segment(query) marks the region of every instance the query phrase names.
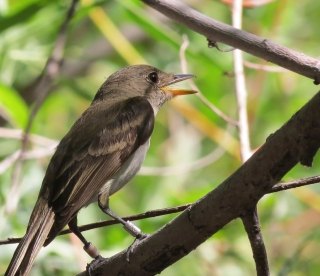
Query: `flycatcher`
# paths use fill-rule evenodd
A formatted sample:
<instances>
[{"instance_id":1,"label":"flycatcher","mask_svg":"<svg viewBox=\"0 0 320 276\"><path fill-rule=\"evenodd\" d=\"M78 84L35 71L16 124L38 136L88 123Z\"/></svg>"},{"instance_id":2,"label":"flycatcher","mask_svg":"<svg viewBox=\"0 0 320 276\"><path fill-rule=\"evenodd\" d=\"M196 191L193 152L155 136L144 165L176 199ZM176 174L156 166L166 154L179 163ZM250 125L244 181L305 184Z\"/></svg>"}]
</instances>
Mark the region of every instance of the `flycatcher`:
<instances>
[{"instance_id":1,"label":"flycatcher","mask_svg":"<svg viewBox=\"0 0 320 276\"><path fill-rule=\"evenodd\" d=\"M98 250L82 235L77 226L77 215L80 209L97 200L102 211L121 222L128 231L137 238L141 238L142 234L140 230L131 223L123 220L109 210L109 197L123 187L139 170L149 147L150 139L154 126L154 118L161 106L167 101L175 96L196 93L192 90L170 88L169 85L191 78L192 74L169 74L147 65L137 65L126 67L111 75L102 85L95 96L90 106L75 123L60 143L48 166L37 201L30 218L26 233L16 249L5 275L28 275L35 259L42 246L48 245L67 224L72 232L84 243L84 248L89 255L94 258L100 257Z\"/></svg>"}]
</instances>

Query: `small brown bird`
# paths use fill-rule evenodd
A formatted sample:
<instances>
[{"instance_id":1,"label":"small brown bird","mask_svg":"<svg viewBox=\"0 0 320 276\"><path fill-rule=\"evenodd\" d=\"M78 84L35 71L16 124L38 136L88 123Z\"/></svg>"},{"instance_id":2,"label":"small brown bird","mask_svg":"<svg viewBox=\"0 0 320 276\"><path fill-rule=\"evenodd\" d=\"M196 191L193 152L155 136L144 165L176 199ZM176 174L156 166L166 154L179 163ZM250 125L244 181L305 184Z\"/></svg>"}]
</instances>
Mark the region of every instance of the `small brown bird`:
<instances>
[{"instance_id":1,"label":"small brown bird","mask_svg":"<svg viewBox=\"0 0 320 276\"><path fill-rule=\"evenodd\" d=\"M77 226L77 214L80 209L97 200L101 210L115 219L120 221L129 232L137 238L141 237L141 231L131 223L123 220L109 210L109 197L123 187L139 170L149 147L150 139L154 125L154 119L160 107L167 101L175 96L196 93L192 90L176 89L167 86L194 77L190 74L169 74L147 65L127 66L113 74L103 83L90 106L75 123L60 143L48 166L37 201L30 218L26 233L16 249L5 275L28 275L35 259L42 246L48 245L67 224L72 232L84 243L84 248L92 258L96 258L100 256L95 247L84 238Z\"/></svg>"}]
</instances>

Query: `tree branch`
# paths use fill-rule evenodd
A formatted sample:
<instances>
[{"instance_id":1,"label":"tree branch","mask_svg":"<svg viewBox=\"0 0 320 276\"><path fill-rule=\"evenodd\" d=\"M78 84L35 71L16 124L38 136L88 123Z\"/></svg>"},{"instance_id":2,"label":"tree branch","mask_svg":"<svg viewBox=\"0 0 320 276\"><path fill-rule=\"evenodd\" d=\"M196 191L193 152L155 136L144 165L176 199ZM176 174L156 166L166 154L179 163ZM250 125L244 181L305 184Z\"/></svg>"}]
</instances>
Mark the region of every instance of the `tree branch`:
<instances>
[{"instance_id":1,"label":"tree branch","mask_svg":"<svg viewBox=\"0 0 320 276\"><path fill-rule=\"evenodd\" d=\"M233 52L233 60L235 87L236 96L237 104L238 122L238 126L240 145L241 158L243 162L247 160L251 155L251 151L249 132L249 125L247 111L247 91L245 78L244 71L243 58L243 54L241 50L235 49ZM242 0L234 0L232 6L232 21L235 28L241 29L242 25Z\"/></svg>"},{"instance_id":2,"label":"tree branch","mask_svg":"<svg viewBox=\"0 0 320 276\"><path fill-rule=\"evenodd\" d=\"M155 217L171 214L173 214L185 210L188 206L189 208L190 204L186 204L184 205L168 208L166 208L148 211L140 214L124 217L121 219L132 221L138 220ZM103 227L119 224L119 221L113 220L107 220L95 223L88 224L78 227L81 232ZM22 238L9 238L6 240L0 240L0 245L12 244L20 242ZM73 232L68 229L62 231L57 235L63 235L72 233Z\"/></svg>"},{"instance_id":3,"label":"tree branch","mask_svg":"<svg viewBox=\"0 0 320 276\"><path fill-rule=\"evenodd\" d=\"M320 81L320 62L319 60L277 44L267 39L262 38L247 32L237 29L208 17L182 3L181 1L173 0L141 0L145 3L172 19L205 36L209 41L216 42L221 42L244 51L258 57L279 65L289 70L310 78L314 80L317 85Z\"/></svg>"},{"instance_id":4,"label":"tree branch","mask_svg":"<svg viewBox=\"0 0 320 276\"><path fill-rule=\"evenodd\" d=\"M273 186L269 193L272 193L290 189L312 184L316 184L320 182L320 176L311 176L313 177L309 177L296 180L288 182L283 183L279 183Z\"/></svg>"},{"instance_id":5,"label":"tree branch","mask_svg":"<svg viewBox=\"0 0 320 276\"><path fill-rule=\"evenodd\" d=\"M34 119L39 109L49 93L55 79L59 73L62 65L64 49L65 47L67 35L67 29L75 11L78 0L72 0L67 13L58 33L52 52L42 72L32 85L32 89L36 91L37 98L31 110L24 133L19 154L13 167L12 180L12 184L9 192L8 193L8 200L5 205L6 212L10 213L15 210L19 199L20 181L20 177L22 169L23 156L27 147L29 140L29 136Z\"/></svg>"},{"instance_id":6,"label":"tree branch","mask_svg":"<svg viewBox=\"0 0 320 276\"><path fill-rule=\"evenodd\" d=\"M266 276L270 275L268 262L267 255L261 231L260 226L258 215L256 207L249 211L241 218L248 236L251 246L253 254L254 260L255 260L257 276Z\"/></svg>"},{"instance_id":7,"label":"tree branch","mask_svg":"<svg viewBox=\"0 0 320 276\"><path fill-rule=\"evenodd\" d=\"M128 275L153 275L160 272L168 266L182 258L231 221L246 214L248 210L253 209L260 198L268 192L289 170L299 162L305 165L311 166L313 157L320 146L320 93L319 93L298 112L280 129L268 138L265 144L232 175L214 190L188 208L176 218L152 235L138 243L132 250L130 257L130 264L126 259L126 251L121 252L105 261L93 271L93 275L102 274L106 272L111 275L117 275L121 273Z\"/></svg>"}]
</instances>

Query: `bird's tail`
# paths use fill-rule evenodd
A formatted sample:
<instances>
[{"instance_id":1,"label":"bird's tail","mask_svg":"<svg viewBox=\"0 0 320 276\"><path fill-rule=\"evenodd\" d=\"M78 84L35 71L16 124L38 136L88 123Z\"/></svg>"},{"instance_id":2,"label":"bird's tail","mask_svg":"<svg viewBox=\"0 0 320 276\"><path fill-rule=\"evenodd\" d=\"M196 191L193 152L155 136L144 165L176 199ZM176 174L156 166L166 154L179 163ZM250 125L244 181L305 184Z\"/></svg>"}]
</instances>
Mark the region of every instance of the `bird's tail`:
<instances>
[{"instance_id":1,"label":"bird's tail","mask_svg":"<svg viewBox=\"0 0 320 276\"><path fill-rule=\"evenodd\" d=\"M5 274L5 276L28 275L30 271L36 257L38 253L43 245L54 222L55 215L51 208L48 205L47 201L40 197L31 215L27 231L25 235L21 241L16 249L9 265Z\"/></svg>"}]
</instances>

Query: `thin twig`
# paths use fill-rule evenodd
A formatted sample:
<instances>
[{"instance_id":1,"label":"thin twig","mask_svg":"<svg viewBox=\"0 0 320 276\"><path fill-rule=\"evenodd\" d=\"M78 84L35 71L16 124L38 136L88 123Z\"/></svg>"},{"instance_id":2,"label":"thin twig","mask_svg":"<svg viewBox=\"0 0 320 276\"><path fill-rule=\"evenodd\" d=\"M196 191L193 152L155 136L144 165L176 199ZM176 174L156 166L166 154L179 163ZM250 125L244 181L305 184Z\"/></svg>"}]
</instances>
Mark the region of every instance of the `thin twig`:
<instances>
[{"instance_id":1,"label":"thin twig","mask_svg":"<svg viewBox=\"0 0 320 276\"><path fill-rule=\"evenodd\" d=\"M8 168L12 166L20 156L20 151L21 151L20 149L9 155L0 162L0 174L4 173Z\"/></svg>"},{"instance_id":2,"label":"thin twig","mask_svg":"<svg viewBox=\"0 0 320 276\"><path fill-rule=\"evenodd\" d=\"M227 115L211 102L205 97L199 88L191 78L189 82L192 89L199 92L195 94L200 100L203 104L204 104L210 109L218 116L224 120L228 123L234 126L238 126L238 122ZM183 73L187 73L188 71L188 67L186 58L185 53L189 43L188 37L184 34L182 37L182 42L179 53L181 68Z\"/></svg>"},{"instance_id":3,"label":"thin twig","mask_svg":"<svg viewBox=\"0 0 320 276\"><path fill-rule=\"evenodd\" d=\"M138 174L141 175L151 175L164 176L175 175L184 174L207 166L213 163L221 157L225 152L224 148L219 147L217 148L207 155L199 159L187 164L176 166L154 167L149 167L143 166L140 170Z\"/></svg>"},{"instance_id":4,"label":"thin twig","mask_svg":"<svg viewBox=\"0 0 320 276\"><path fill-rule=\"evenodd\" d=\"M52 144L52 145L45 148L39 148L27 151L26 150L21 158L21 154L20 156L21 149L18 150L8 156L0 162L0 174L4 173L7 169L13 165L18 159L19 157L22 160L37 159L51 156L54 152L56 148L57 144Z\"/></svg>"},{"instance_id":5,"label":"thin twig","mask_svg":"<svg viewBox=\"0 0 320 276\"><path fill-rule=\"evenodd\" d=\"M50 91L55 79L60 72L62 64L67 35L67 30L70 22L74 14L78 0L72 0L71 4L64 20L57 35L56 41L51 54L47 61L45 66L41 74L37 79L34 84L35 93L38 97L31 110L25 129L23 138L21 144L21 150L13 168L11 189L8 194L8 199L5 205L6 212L9 213L16 209L17 204L20 194L19 192L20 188L20 180L23 162L22 163L23 157L29 142L29 135L34 120L37 113Z\"/></svg>"},{"instance_id":6,"label":"thin twig","mask_svg":"<svg viewBox=\"0 0 320 276\"><path fill-rule=\"evenodd\" d=\"M57 144L57 141L44 136L39 135L35 134L29 134L29 142L30 142L37 145L45 147L49 146L49 147L53 145L53 144ZM14 129L2 127L0 127L0 137L2 138L6 138L22 140L23 138L23 130L19 129Z\"/></svg>"},{"instance_id":7,"label":"thin twig","mask_svg":"<svg viewBox=\"0 0 320 276\"><path fill-rule=\"evenodd\" d=\"M131 216L124 217L123 219L131 221L160 216L164 215L171 214L183 211L188 208L192 204L187 204L179 206L168 208L154 210L139 214ZM288 182L276 184L269 192L270 193L278 192L284 190L290 189L302 186L319 183L320 181L320 176L315 176ZM108 220L100 222L89 224L84 225L79 227L80 231L86 231L97 228L118 224L118 222L114 220ZM22 238L9 238L5 240L0 240L0 245L19 243ZM58 234L61 235L71 233L71 230L63 230Z\"/></svg>"},{"instance_id":8,"label":"thin twig","mask_svg":"<svg viewBox=\"0 0 320 276\"><path fill-rule=\"evenodd\" d=\"M187 204L183 205L169 208L166 208L149 211L139 214L131 216L123 217L124 220L134 221L148 218L160 216L177 213L182 211L189 207L192 204ZM112 225L119 224L119 222L115 220L105 220L107 221L103 221L96 223L88 224L78 227L81 232ZM2 240L0 241L0 245L19 243L21 239L22 238L9 238L6 240ZM68 229L67 229L60 232L59 235L63 235L71 233L72 232Z\"/></svg>"},{"instance_id":9,"label":"thin twig","mask_svg":"<svg viewBox=\"0 0 320 276\"><path fill-rule=\"evenodd\" d=\"M244 60L244 64L247 68L259 70L268 72L279 73L289 72L288 70L279 66L272 65L260 64L255 63Z\"/></svg>"},{"instance_id":10,"label":"thin twig","mask_svg":"<svg viewBox=\"0 0 320 276\"><path fill-rule=\"evenodd\" d=\"M251 246L253 254L254 260L255 260L257 276L267 276L270 274L267 256L262 234L261 232L259 220L256 207L253 210L249 211L241 218L248 236Z\"/></svg>"},{"instance_id":11,"label":"thin twig","mask_svg":"<svg viewBox=\"0 0 320 276\"><path fill-rule=\"evenodd\" d=\"M238 119L238 123L240 146L241 158L244 163L251 155L250 141L249 134L249 128L247 112L247 92L244 73L243 58L242 51L237 49L236 48L233 52L234 73L235 79L235 87L237 103ZM233 0L232 17L233 27L240 29L242 28L242 0Z\"/></svg>"},{"instance_id":12,"label":"thin twig","mask_svg":"<svg viewBox=\"0 0 320 276\"><path fill-rule=\"evenodd\" d=\"M296 180L288 182L281 183L275 184L269 192L270 193L278 192L281 191L291 189L308 185L312 184L316 184L320 183L320 176L311 176L313 177L309 177Z\"/></svg>"},{"instance_id":13,"label":"thin twig","mask_svg":"<svg viewBox=\"0 0 320 276\"><path fill-rule=\"evenodd\" d=\"M211 164L221 157L225 151L221 148L217 148L207 155L200 158L196 160L189 164L182 165L176 166L172 166L154 167L144 166L139 170L139 175L156 175L160 176L177 175L196 170L200 169L207 166ZM33 134L29 134L29 141L43 147L36 148L32 150L25 151L22 157L19 157L23 160L41 158L50 156L53 154L54 150L58 144L58 141L42 136ZM0 174L7 170L17 160L20 155L20 149L3 159L0 163ZM0 137L4 138L23 139L23 131L19 129L15 129L3 128L0 127Z\"/></svg>"},{"instance_id":14,"label":"thin twig","mask_svg":"<svg viewBox=\"0 0 320 276\"><path fill-rule=\"evenodd\" d=\"M32 159L40 158L52 155L55 147L57 146L58 142L54 140L40 135L30 134L28 140L34 144L42 147L28 151L25 150L24 154L21 156L21 149L19 149L5 158L0 162L0 174L4 173L11 166L20 158L21 160ZM22 129L12 129L8 128L0 127L0 138L8 138L22 140L24 136Z\"/></svg>"}]
</instances>

